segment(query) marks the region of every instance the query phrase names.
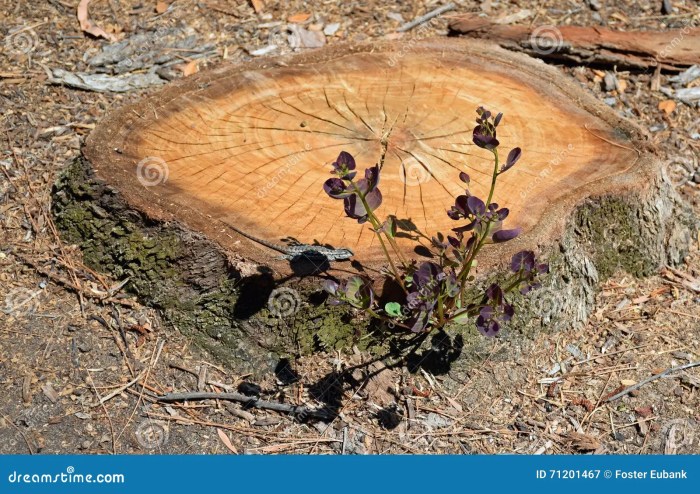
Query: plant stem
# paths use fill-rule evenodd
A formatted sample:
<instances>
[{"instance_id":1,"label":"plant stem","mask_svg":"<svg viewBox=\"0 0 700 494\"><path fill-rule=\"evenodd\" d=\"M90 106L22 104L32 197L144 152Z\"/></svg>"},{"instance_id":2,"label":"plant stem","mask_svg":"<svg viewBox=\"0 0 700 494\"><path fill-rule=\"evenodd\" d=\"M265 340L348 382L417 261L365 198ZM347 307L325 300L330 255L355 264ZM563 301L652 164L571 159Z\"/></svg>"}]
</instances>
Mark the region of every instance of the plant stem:
<instances>
[{"instance_id":1,"label":"plant stem","mask_svg":"<svg viewBox=\"0 0 700 494\"><path fill-rule=\"evenodd\" d=\"M491 202L495 188L498 175L498 167L499 163L498 148L496 148L492 151L494 155L494 169L492 177L491 188L486 204L487 208Z\"/></svg>"},{"instance_id":2,"label":"plant stem","mask_svg":"<svg viewBox=\"0 0 700 494\"><path fill-rule=\"evenodd\" d=\"M360 190L354 182L352 184L356 194L360 199L367 214L369 220L372 225L386 257L390 265L395 278L405 293L409 293L408 292L388 250L382 238L380 230L381 225L380 224L366 200L365 195Z\"/></svg>"},{"instance_id":3,"label":"plant stem","mask_svg":"<svg viewBox=\"0 0 700 494\"><path fill-rule=\"evenodd\" d=\"M443 302L442 296L439 296L437 301L438 305L438 319L439 327L441 327L444 325L445 321Z\"/></svg>"},{"instance_id":4,"label":"plant stem","mask_svg":"<svg viewBox=\"0 0 700 494\"><path fill-rule=\"evenodd\" d=\"M484 230L484 234L479 240L476 247L473 250L467 262L458 275L457 279L461 282L459 295L463 303L465 302L465 292L466 282L474 260L483 246L490 230L490 226L491 222L488 222ZM497 147L492 152L494 156L494 169L493 169L491 185L488 198L485 204L487 209L493 197L495 191L498 174L499 157Z\"/></svg>"}]
</instances>

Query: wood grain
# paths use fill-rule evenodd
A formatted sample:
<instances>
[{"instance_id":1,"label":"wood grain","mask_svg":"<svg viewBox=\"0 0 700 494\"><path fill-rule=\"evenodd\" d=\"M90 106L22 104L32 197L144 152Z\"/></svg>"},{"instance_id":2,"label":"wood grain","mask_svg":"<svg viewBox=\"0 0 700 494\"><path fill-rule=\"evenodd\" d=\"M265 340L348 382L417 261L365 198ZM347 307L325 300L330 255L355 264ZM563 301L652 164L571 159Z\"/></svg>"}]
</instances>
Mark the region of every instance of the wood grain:
<instances>
[{"instance_id":1,"label":"wood grain","mask_svg":"<svg viewBox=\"0 0 700 494\"><path fill-rule=\"evenodd\" d=\"M474 194L486 194L492 166L488 153L470 142L477 105L505 113L499 134L504 156L512 146L523 147L523 157L515 168L502 176L495 199L512 210L507 225L523 227L526 233L517 246L546 242L562 230L567 211L587 196L638 186L639 153L644 146L640 131L551 69L536 61L470 40L443 39L344 46L241 66L228 66L195 75L141 102L113 113L89 137L85 153L101 179L117 188L131 204L158 219L175 220L214 239L226 249L264 261L274 255L237 234L230 225L273 243L290 236L302 242L352 248L361 263L381 264L381 252L369 230L344 217L341 204L327 197L321 189L332 162L342 149L354 155L361 168L383 161L381 188L385 199L379 213L409 219L428 236L456 226L444 213L462 189L457 175L464 170L472 176ZM413 255L414 241L399 240L408 255ZM149 177L147 165L163 174Z\"/></svg>"}]
</instances>

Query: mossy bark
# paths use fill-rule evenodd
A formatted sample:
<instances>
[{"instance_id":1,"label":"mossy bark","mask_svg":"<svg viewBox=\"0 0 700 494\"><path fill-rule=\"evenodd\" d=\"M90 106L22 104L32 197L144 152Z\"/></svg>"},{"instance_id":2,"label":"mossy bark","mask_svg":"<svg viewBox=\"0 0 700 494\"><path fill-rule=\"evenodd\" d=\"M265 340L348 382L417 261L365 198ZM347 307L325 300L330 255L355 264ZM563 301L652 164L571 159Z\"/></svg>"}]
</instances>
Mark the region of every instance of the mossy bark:
<instances>
[{"instance_id":1,"label":"mossy bark","mask_svg":"<svg viewBox=\"0 0 700 494\"><path fill-rule=\"evenodd\" d=\"M254 273L243 273L229 255L211 241L174 223L155 222L127 206L115 190L95 178L87 161L79 159L67 167L55 186L53 211L64 240L81 246L86 265L120 279L130 278L126 288L137 295L142 302L159 310L165 320L238 372L268 373L280 358L320 350L357 348L381 355L398 340L347 307L326 305L317 279L295 280L288 312L272 314L267 301L277 286L271 272L262 266ZM543 256L549 260L551 272L542 289L525 298L516 299L517 317L503 336L523 335L533 337L541 327L560 329L583 323L591 310L598 284L620 268L640 277L653 273L665 264L674 265L681 262L698 227L697 220L669 185L659 179L641 192L614 196L594 197L575 208L559 241L543 248ZM485 342L472 327L460 327L427 339L419 359L442 368L451 366L459 355L474 355L485 349ZM471 359L466 358L454 368L464 370Z\"/></svg>"}]
</instances>

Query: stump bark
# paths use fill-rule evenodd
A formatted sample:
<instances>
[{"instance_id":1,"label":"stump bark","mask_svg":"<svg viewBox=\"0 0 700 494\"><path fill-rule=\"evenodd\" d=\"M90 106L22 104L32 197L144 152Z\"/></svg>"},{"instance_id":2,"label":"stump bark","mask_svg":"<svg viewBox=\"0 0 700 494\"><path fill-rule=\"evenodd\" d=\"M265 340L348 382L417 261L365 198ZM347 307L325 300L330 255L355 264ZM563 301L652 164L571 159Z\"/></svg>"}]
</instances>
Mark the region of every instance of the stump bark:
<instances>
[{"instance_id":1,"label":"stump bark","mask_svg":"<svg viewBox=\"0 0 700 494\"><path fill-rule=\"evenodd\" d=\"M72 165L57 184L54 211L67 240L81 244L88 264L131 279L130 286L149 303L163 310L166 318L237 369L262 371L284 353L356 345L376 351L386 348L386 339L367 337L362 328L368 325L348 309L325 307L314 276L298 283L291 265L249 236L282 246L286 238L338 248L347 246L355 252L354 263L333 263L327 275L342 277L359 269L381 281L382 254L370 231L343 217L343 211L321 191L332 162L342 149L353 154L361 167L382 162L383 213L409 220L428 236L453 227L445 212L462 189L457 176L461 170L471 174L474 194L487 192L491 164L487 153L470 142L477 105L505 113L499 136L503 148L523 147L523 159L500 180L494 199L512 210L507 224L524 228L518 240L487 249L480 263L480 273L501 269L514 250L533 249L549 260L553 272L542 290L523 304L513 328L524 331L541 326L569 326L586 320L598 283L620 267L636 275L648 275L665 264L679 264L686 252L697 221L661 176L659 160L639 129L552 68L536 60L472 40L436 39L341 46L238 66L226 66L187 78L140 102L109 115L89 137L82 159ZM407 256L419 259L415 242L403 238L399 243ZM470 343L481 345L469 328L460 328ZM295 279L292 290L279 289L279 280ZM280 315L280 307L294 307Z\"/></svg>"}]
</instances>

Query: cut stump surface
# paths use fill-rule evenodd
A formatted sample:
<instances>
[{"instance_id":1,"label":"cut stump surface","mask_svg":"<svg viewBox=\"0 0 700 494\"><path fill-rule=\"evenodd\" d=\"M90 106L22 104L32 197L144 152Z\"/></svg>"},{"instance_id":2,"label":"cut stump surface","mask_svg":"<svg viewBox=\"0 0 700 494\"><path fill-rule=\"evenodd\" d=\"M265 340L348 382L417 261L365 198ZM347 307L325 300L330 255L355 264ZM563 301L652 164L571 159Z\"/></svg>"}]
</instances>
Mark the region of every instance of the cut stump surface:
<instances>
[{"instance_id":1,"label":"cut stump surface","mask_svg":"<svg viewBox=\"0 0 700 494\"><path fill-rule=\"evenodd\" d=\"M287 236L303 243L352 248L358 261L376 266L383 262L381 249L370 230L344 218L343 207L321 191L334 160L342 149L354 155L361 168L382 162L383 205L380 214L410 220L427 236L456 226L444 213L463 190L457 174L465 170L472 178L472 192L487 196L492 164L490 153L473 145L471 137L477 105L505 113L499 136L505 154L513 146L523 147L523 157L515 168L502 176L494 199L512 210L507 224L525 229L519 247L550 239L564 215L560 208L596 192L627 185L630 171L640 167L640 136L636 130L545 65L480 43L443 39L417 43L409 48L391 43L330 49L241 67L226 67L194 76L136 105L124 108L109 116L90 137L85 152L101 179L117 187L130 204L158 219L176 220L218 241L226 249L269 265L280 255L241 237L234 228L278 245ZM414 255L415 241L398 239L406 254Z\"/></svg>"}]
</instances>

